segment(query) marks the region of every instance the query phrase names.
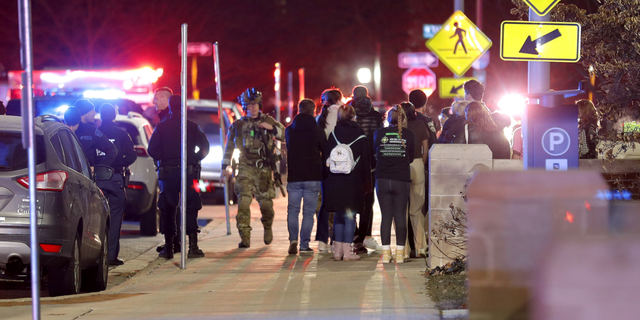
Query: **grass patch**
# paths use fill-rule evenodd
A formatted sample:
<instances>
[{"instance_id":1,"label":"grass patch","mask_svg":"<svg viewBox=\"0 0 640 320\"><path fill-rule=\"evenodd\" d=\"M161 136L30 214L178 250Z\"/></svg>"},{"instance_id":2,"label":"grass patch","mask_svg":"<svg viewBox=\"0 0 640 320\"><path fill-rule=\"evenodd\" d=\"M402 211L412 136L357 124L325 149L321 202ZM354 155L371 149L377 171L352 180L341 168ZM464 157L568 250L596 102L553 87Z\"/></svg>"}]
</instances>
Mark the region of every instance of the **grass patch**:
<instances>
[{"instance_id":1,"label":"grass patch","mask_svg":"<svg viewBox=\"0 0 640 320\"><path fill-rule=\"evenodd\" d=\"M454 275L445 274L428 276L426 284L427 286L427 293L434 302L439 310L460 309L466 309L468 301L467 288L467 275L463 273L461 274L452 274Z\"/></svg>"}]
</instances>

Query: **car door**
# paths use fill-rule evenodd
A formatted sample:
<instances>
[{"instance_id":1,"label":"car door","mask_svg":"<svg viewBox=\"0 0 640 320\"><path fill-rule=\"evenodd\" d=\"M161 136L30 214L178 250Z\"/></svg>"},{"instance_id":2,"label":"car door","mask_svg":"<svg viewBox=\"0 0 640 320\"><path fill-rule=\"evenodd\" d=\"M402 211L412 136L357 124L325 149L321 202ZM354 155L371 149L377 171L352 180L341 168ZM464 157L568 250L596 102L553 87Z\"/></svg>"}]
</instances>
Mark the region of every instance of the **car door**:
<instances>
[{"instance_id":1,"label":"car door","mask_svg":"<svg viewBox=\"0 0 640 320\"><path fill-rule=\"evenodd\" d=\"M74 135L68 130L60 130L59 134L66 160L66 164L72 169L71 175L73 175L77 181L78 185L77 193L79 213L83 221L83 225L81 257L83 261L95 256L99 253L100 247L99 229L100 223L100 219L96 219L94 214L92 214L92 205L96 190L95 184L90 180L87 165L83 164L86 160L81 148Z\"/></svg>"}]
</instances>

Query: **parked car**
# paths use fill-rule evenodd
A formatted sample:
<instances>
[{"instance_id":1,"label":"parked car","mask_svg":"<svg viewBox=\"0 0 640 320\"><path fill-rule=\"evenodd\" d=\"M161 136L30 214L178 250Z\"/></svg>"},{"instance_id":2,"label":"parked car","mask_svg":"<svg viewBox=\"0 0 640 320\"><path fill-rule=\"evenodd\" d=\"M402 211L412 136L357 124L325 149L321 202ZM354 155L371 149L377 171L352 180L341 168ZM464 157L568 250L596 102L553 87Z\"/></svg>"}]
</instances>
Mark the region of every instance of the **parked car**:
<instances>
[{"instance_id":1,"label":"parked car","mask_svg":"<svg viewBox=\"0 0 640 320\"><path fill-rule=\"evenodd\" d=\"M220 204L224 202L223 184L220 179L221 175L221 165L224 152L220 137L220 129L218 111L218 100L187 100L187 119L196 122L204 131L210 143L210 151L207 157L201 161L202 168L201 179L195 183L199 190L203 195L214 193ZM224 110L223 117L225 130L227 130L234 122L242 117L242 112L237 103L231 102L223 101L222 105ZM229 198L232 204L236 201L236 196L234 190L234 178L229 184ZM239 153L235 152L236 161Z\"/></svg>"},{"instance_id":2,"label":"parked car","mask_svg":"<svg viewBox=\"0 0 640 320\"><path fill-rule=\"evenodd\" d=\"M107 258L108 254L108 233L110 218L107 200L92 179L91 170L75 134L55 116L46 115L35 118L36 173L39 257L41 266L48 275L48 289L51 296L80 293L81 287L89 291L100 291L106 289L108 274ZM0 116L0 275L7 278L25 278L30 262L29 184L27 150L22 147L21 118L13 116Z\"/></svg>"},{"instance_id":3,"label":"parked car","mask_svg":"<svg viewBox=\"0 0 640 320\"><path fill-rule=\"evenodd\" d=\"M137 155L137 159L130 167L131 175L127 187L127 200L125 210L125 219L139 221L140 223L140 234L144 236L155 236L158 232L160 224L160 211L157 206L159 190L156 168L152 158L147 154L148 142L153 132L150 122L140 114L135 112L130 112L126 115L117 115L115 121L116 125L126 131L131 138Z\"/></svg>"}]
</instances>

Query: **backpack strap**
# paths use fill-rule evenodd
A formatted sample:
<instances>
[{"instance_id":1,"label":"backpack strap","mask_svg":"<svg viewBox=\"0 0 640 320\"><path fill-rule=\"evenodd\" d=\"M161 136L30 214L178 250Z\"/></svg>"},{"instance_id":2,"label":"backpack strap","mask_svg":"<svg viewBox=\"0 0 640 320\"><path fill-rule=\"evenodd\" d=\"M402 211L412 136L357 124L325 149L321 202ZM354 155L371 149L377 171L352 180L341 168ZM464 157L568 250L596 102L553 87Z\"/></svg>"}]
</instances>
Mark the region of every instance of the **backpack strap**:
<instances>
[{"instance_id":1,"label":"backpack strap","mask_svg":"<svg viewBox=\"0 0 640 320\"><path fill-rule=\"evenodd\" d=\"M363 138L367 138L366 137L365 135L361 135L353 141L349 144L348 143L349 148L350 148L352 144L359 140ZM355 158L354 169L355 167L359 161L359 160L361 156L357 156L359 157L356 160Z\"/></svg>"},{"instance_id":2,"label":"backpack strap","mask_svg":"<svg viewBox=\"0 0 640 320\"><path fill-rule=\"evenodd\" d=\"M362 135L360 136L350 143L348 145L349 147L354 143L360 139L362 138L366 138L366 136L364 135Z\"/></svg>"},{"instance_id":3,"label":"backpack strap","mask_svg":"<svg viewBox=\"0 0 640 320\"><path fill-rule=\"evenodd\" d=\"M336 140L337 144L341 144L339 140L337 138L334 133L334 131L332 131L331 134L335 140Z\"/></svg>"}]
</instances>

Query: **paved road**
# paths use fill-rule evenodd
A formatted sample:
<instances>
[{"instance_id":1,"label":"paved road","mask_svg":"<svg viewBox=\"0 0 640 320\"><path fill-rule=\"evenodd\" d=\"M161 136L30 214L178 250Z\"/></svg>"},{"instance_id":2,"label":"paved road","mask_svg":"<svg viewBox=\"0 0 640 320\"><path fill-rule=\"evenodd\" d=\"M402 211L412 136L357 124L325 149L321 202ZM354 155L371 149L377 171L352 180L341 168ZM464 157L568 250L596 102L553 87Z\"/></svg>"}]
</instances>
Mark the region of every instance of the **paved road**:
<instances>
[{"instance_id":1,"label":"paved road","mask_svg":"<svg viewBox=\"0 0 640 320\"><path fill-rule=\"evenodd\" d=\"M63 297L42 299L42 319L174 319L195 318L250 319L295 319L299 318L328 319L364 318L369 319L439 319L433 304L426 295L423 274L426 268L424 260L416 260L403 264L381 264L380 253L372 252L356 262L333 261L329 254L291 255L286 254L288 244L286 226L286 199L277 199L276 204L276 220L274 224L274 242L268 246L262 243L262 233L257 204L252 206L254 230L251 249L237 249L239 239L232 220L232 234L227 236L223 206L206 206L200 217L213 219L200 236L201 247L206 253L206 258L189 260L185 269L181 269L179 256L170 261L158 258L156 251L152 250L110 271L110 277L117 279L129 278L121 283L110 282L106 292ZM28 299L0 300L0 313L3 319L31 319L31 307ZM312 248L316 249L317 243L312 242ZM230 214L235 217L235 207Z\"/></svg>"}]
</instances>

